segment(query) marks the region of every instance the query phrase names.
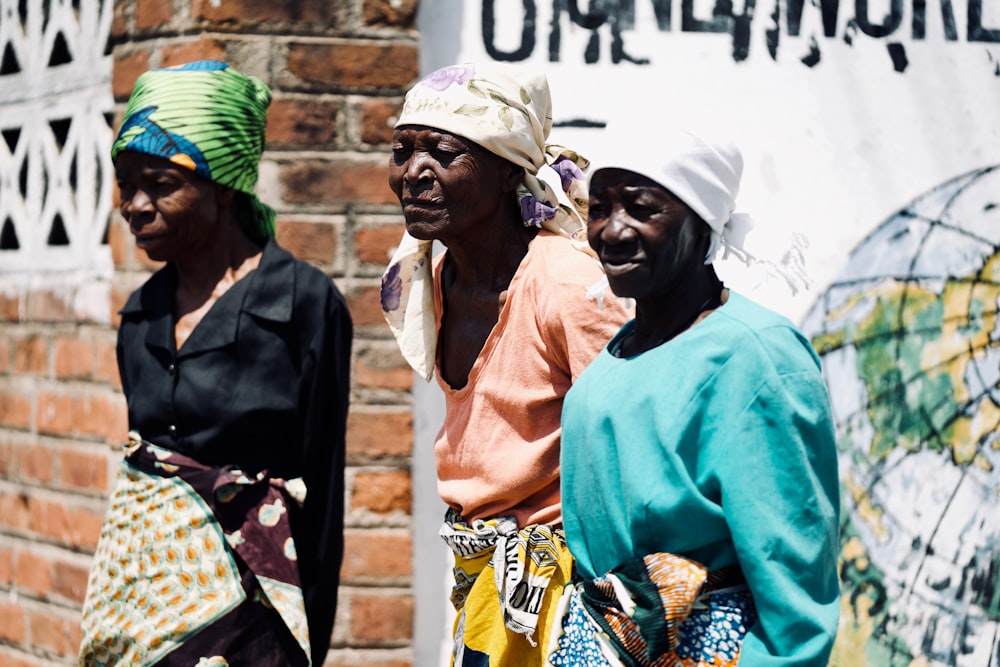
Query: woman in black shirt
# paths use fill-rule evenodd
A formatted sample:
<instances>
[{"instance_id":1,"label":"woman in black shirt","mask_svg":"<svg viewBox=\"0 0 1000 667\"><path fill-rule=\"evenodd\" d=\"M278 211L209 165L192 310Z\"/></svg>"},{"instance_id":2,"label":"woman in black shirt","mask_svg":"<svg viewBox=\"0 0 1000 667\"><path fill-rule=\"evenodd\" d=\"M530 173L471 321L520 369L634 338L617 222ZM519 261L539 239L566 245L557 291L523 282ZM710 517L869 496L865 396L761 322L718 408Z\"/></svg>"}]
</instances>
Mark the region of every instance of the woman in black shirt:
<instances>
[{"instance_id":1,"label":"woman in black shirt","mask_svg":"<svg viewBox=\"0 0 1000 667\"><path fill-rule=\"evenodd\" d=\"M81 664L225 665L322 665L331 636L342 553L344 448L352 325L343 297L326 275L280 248L274 240L274 213L253 196L270 92L264 84L217 62L206 61L146 73L138 80L112 151L121 195L119 207L139 246L153 259L167 263L129 298L122 310L117 352L132 433L92 567L84 609Z\"/></svg>"}]
</instances>

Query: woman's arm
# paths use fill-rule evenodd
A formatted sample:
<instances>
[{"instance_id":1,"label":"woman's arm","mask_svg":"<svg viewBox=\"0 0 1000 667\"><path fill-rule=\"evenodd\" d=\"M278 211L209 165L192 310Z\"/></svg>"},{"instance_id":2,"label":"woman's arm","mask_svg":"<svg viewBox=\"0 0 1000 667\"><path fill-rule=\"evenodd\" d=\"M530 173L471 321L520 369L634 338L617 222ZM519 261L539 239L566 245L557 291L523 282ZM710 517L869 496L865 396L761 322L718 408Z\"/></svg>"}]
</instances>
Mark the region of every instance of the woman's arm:
<instances>
[{"instance_id":1,"label":"woman's arm","mask_svg":"<svg viewBox=\"0 0 1000 667\"><path fill-rule=\"evenodd\" d=\"M753 596L759 618L744 640L739 663L741 667L793 665L800 667L825 667L836 635L839 612L838 541L839 487L833 425L826 388L818 371L812 369L786 375L767 374L746 380L760 383L749 406L733 405L729 428L721 430L722 447L713 447L714 463L718 466L722 505L741 566Z\"/></svg>"}]
</instances>

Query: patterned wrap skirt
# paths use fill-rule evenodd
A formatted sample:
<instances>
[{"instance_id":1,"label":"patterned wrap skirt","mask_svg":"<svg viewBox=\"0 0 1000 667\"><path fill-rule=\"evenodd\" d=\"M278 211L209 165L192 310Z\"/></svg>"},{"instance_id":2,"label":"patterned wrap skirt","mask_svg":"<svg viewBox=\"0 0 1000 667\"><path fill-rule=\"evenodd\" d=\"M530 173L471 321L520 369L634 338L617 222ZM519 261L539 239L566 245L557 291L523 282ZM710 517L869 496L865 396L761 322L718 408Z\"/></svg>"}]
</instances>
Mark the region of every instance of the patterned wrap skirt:
<instances>
[{"instance_id":1,"label":"patterned wrap skirt","mask_svg":"<svg viewBox=\"0 0 1000 667\"><path fill-rule=\"evenodd\" d=\"M451 600L457 612L451 663L457 667L540 667L545 664L544 648L549 642L561 596L572 575L572 562L562 530L542 525L534 525L519 529L512 516L466 523L456 512L449 510L440 533L454 553L454 584Z\"/></svg>"},{"instance_id":2,"label":"patterned wrap skirt","mask_svg":"<svg viewBox=\"0 0 1000 667\"><path fill-rule=\"evenodd\" d=\"M737 567L710 572L700 563L669 553L656 553L627 563L593 580L576 579L566 590L560 602L558 628L552 635L546 653L548 667L726 667L737 665L743 638L758 618L751 595Z\"/></svg>"},{"instance_id":3,"label":"patterned wrap skirt","mask_svg":"<svg viewBox=\"0 0 1000 667\"><path fill-rule=\"evenodd\" d=\"M251 477L236 469L211 467L148 442L132 432L103 525L90 573L82 620L81 666L150 666L221 667L226 665L305 666L310 664L308 628L288 513L297 510L306 495L302 481L269 478L264 472Z\"/></svg>"}]
</instances>

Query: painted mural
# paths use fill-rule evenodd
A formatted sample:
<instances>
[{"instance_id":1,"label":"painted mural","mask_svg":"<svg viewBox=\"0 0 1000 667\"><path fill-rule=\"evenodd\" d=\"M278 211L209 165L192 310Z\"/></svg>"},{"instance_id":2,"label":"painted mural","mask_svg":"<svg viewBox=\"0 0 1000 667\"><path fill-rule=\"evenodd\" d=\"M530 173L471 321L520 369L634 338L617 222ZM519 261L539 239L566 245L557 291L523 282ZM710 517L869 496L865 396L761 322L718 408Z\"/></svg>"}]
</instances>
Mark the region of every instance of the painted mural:
<instances>
[{"instance_id":1,"label":"painted mural","mask_svg":"<svg viewBox=\"0 0 1000 667\"><path fill-rule=\"evenodd\" d=\"M997 510L1000 470L1000 164L954 178L922 196L880 225L851 254L847 263L804 320L803 327L821 356L834 405L842 475L842 622L835 659L837 665L996 667L1000 656L1000 514Z\"/></svg>"},{"instance_id":2,"label":"painted mural","mask_svg":"<svg viewBox=\"0 0 1000 667\"><path fill-rule=\"evenodd\" d=\"M582 151L623 108L647 114L650 144L635 150L655 150L657 129L665 125L710 124L725 126L744 151L745 169L738 207L752 215L763 234L801 233L811 242L806 258L813 285L796 295L723 262L718 271L727 284L799 322L821 354L837 417L842 481L842 622L831 666L842 667L1000 667L1000 318L1000 0L431 0L422 4L422 68L489 59L546 69L555 101L553 140Z\"/></svg>"}]
</instances>

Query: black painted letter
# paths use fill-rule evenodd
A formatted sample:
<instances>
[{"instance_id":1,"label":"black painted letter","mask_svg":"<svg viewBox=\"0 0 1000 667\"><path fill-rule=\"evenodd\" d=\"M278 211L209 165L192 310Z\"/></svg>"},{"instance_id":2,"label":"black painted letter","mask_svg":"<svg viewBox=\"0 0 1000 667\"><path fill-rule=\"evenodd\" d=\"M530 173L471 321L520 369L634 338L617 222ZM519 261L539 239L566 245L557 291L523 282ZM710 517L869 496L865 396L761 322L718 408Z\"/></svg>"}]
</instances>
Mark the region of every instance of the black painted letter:
<instances>
[{"instance_id":1,"label":"black painted letter","mask_svg":"<svg viewBox=\"0 0 1000 667\"><path fill-rule=\"evenodd\" d=\"M530 58L535 46L535 27L537 8L534 0L522 0L524 11L524 18L521 37L521 46L513 52L506 52L498 50L495 45L495 13L494 0L483 0L482 9L482 33L484 45L489 56L497 61L522 61Z\"/></svg>"},{"instance_id":2,"label":"black painted letter","mask_svg":"<svg viewBox=\"0 0 1000 667\"><path fill-rule=\"evenodd\" d=\"M885 16L883 23L875 24L869 20L868 11L868 0L856 0L856 18L859 29L868 36L876 38L886 37L897 30L903 19L902 0L891 0L890 12Z\"/></svg>"}]
</instances>

